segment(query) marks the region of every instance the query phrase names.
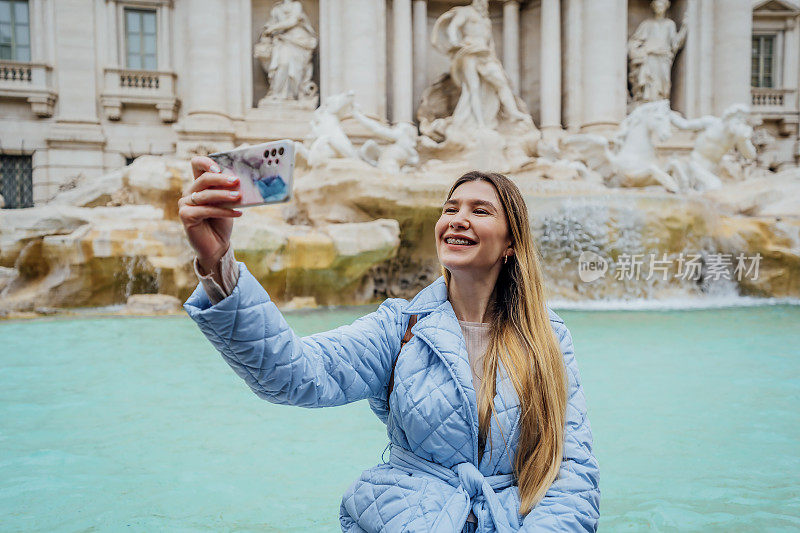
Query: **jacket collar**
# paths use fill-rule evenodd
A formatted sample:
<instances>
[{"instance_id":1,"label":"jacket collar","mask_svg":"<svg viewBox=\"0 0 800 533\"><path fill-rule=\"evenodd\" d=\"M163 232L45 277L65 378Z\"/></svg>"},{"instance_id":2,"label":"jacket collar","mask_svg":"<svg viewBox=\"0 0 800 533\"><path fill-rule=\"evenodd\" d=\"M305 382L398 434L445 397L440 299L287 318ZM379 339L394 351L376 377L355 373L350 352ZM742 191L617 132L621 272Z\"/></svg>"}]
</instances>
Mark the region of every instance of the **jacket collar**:
<instances>
[{"instance_id":1,"label":"jacket collar","mask_svg":"<svg viewBox=\"0 0 800 533\"><path fill-rule=\"evenodd\" d=\"M423 289L410 301L408 306L402 312L406 314L419 314L432 312L447 300L447 288L444 276L440 277Z\"/></svg>"},{"instance_id":2,"label":"jacket collar","mask_svg":"<svg viewBox=\"0 0 800 533\"><path fill-rule=\"evenodd\" d=\"M442 276L420 291L402 312L408 315L422 315L411 331L432 349L440 357L468 401L461 403L458 408L471 428L472 439L473 463L477 465L478 420L476 396L467 352L460 325L448 299L447 288L444 277Z\"/></svg>"}]
</instances>

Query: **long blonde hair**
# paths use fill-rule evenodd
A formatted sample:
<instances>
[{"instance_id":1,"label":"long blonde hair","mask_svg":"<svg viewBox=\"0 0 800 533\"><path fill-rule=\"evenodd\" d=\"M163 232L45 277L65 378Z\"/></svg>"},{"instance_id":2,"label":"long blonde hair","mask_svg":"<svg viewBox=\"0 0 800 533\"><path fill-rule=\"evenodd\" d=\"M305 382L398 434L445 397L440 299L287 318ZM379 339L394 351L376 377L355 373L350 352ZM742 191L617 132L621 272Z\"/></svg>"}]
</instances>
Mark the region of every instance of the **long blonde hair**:
<instances>
[{"instance_id":1,"label":"long blonde hair","mask_svg":"<svg viewBox=\"0 0 800 533\"><path fill-rule=\"evenodd\" d=\"M512 464L520 493L520 514L525 515L540 501L557 475L561 464L567 399L566 375L561 351L550 322L545 303L545 292L540 261L530 229L527 208L518 187L504 175L472 171L460 177L449 190L447 200L462 183L479 180L491 183L496 190L507 219L514 253L502 267L487 309L490 325L490 338L483 362L483 378L478 395L479 431L481 442L490 441L491 417L495 416L494 401L498 363L502 364L511 380L520 402L519 440ZM449 287L451 273L442 266L442 272Z\"/></svg>"}]
</instances>

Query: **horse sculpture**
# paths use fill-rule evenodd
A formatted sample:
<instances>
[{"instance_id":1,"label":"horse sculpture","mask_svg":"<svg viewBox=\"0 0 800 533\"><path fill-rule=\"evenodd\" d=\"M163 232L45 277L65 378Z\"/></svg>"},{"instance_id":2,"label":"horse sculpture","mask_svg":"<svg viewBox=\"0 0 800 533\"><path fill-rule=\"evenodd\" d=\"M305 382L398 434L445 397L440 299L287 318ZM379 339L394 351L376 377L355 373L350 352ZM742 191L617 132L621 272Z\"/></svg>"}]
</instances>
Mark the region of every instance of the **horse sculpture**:
<instances>
[{"instance_id":1,"label":"horse sculpture","mask_svg":"<svg viewBox=\"0 0 800 533\"><path fill-rule=\"evenodd\" d=\"M664 141L672 135L672 112L666 99L640 105L626 117L612 141L599 135L587 134L579 134L566 137L562 142L565 151L579 154L575 157L585 163L588 168L600 174L606 185L614 187L643 187L657 184L674 193L679 192L679 185L675 179L659 167L655 147L655 140Z\"/></svg>"}]
</instances>

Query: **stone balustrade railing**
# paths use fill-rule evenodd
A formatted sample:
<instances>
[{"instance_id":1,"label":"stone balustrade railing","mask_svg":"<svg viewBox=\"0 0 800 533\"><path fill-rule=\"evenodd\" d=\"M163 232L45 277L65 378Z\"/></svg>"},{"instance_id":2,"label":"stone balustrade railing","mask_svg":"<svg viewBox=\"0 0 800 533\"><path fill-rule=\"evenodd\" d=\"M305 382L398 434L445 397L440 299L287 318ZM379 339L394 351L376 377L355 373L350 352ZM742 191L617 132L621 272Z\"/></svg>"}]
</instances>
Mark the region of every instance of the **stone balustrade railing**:
<instances>
[{"instance_id":1,"label":"stone balustrade railing","mask_svg":"<svg viewBox=\"0 0 800 533\"><path fill-rule=\"evenodd\" d=\"M107 120L121 120L123 104L146 105L155 106L163 122L174 122L177 118L177 111L179 103L175 89L176 76L173 72L108 68L104 72L104 86L101 97L101 101Z\"/></svg>"},{"instance_id":2,"label":"stone balustrade railing","mask_svg":"<svg viewBox=\"0 0 800 533\"><path fill-rule=\"evenodd\" d=\"M31 83L32 77L32 65L28 64L4 63L0 65L0 80L11 82Z\"/></svg>"},{"instance_id":3,"label":"stone balustrade railing","mask_svg":"<svg viewBox=\"0 0 800 533\"><path fill-rule=\"evenodd\" d=\"M119 71L120 87L123 88L138 88L156 90L160 89L160 79L162 74L153 72L129 71Z\"/></svg>"},{"instance_id":4,"label":"stone balustrade railing","mask_svg":"<svg viewBox=\"0 0 800 533\"><path fill-rule=\"evenodd\" d=\"M761 112L784 111L789 111L795 108L793 96L795 91L791 89L761 88L751 88L751 94L753 110Z\"/></svg>"},{"instance_id":5,"label":"stone balustrade railing","mask_svg":"<svg viewBox=\"0 0 800 533\"><path fill-rule=\"evenodd\" d=\"M35 63L0 60L0 99L23 99L28 101L34 114L40 117L49 117L53 115L56 98L56 93L52 81L52 68L48 65Z\"/></svg>"},{"instance_id":6,"label":"stone balustrade railing","mask_svg":"<svg viewBox=\"0 0 800 533\"><path fill-rule=\"evenodd\" d=\"M798 130L798 108L796 96L797 91L793 89L773 88L751 88L751 97L752 111L759 114L763 117L768 117L777 120L778 126L778 130L781 135L796 135Z\"/></svg>"}]
</instances>

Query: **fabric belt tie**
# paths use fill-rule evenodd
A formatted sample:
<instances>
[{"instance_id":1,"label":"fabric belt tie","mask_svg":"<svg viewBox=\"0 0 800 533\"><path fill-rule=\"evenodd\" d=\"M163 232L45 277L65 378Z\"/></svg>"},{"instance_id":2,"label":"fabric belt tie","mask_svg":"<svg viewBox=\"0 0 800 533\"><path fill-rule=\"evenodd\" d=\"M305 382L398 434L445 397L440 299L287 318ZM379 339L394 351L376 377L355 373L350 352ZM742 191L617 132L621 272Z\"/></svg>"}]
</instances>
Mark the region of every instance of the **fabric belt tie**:
<instances>
[{"instance_id":1,"label":"fabric belt tie","mask_svg":"<svg viewBox=\"0 0 800 533\"><path fill-rule=\"evenodd\" d=\"M507 515L494 489L504 489L513 485L514 479L512 474L484 476L473 463L466 462L460 463L450 469L436 463L428 461L397 445L391 445L389 465L409 473L422 473L433 476L464 492L469 502L468 511L471 507L471 501L482 494L486 502L496 530L500 533L511 533L515 531L509 523ZM468 512L463 515L465 520Z\"/></svg>"}]
</instances>

